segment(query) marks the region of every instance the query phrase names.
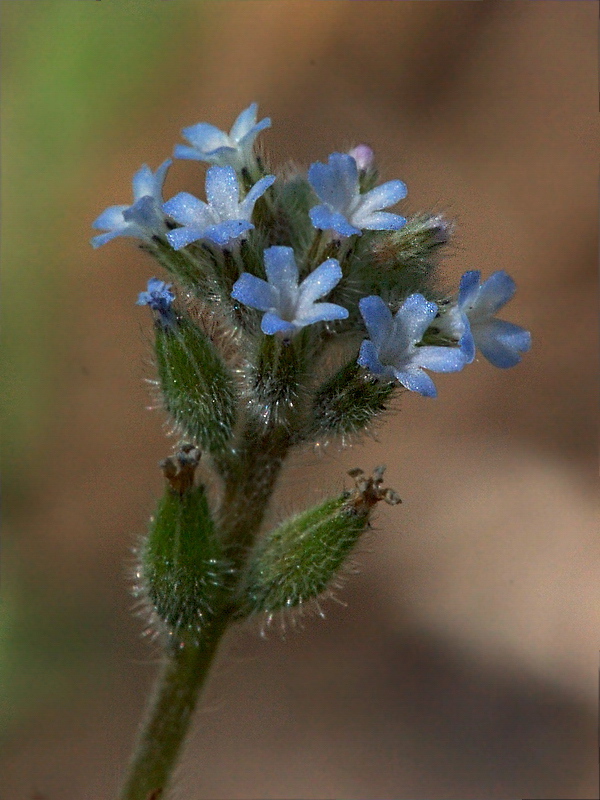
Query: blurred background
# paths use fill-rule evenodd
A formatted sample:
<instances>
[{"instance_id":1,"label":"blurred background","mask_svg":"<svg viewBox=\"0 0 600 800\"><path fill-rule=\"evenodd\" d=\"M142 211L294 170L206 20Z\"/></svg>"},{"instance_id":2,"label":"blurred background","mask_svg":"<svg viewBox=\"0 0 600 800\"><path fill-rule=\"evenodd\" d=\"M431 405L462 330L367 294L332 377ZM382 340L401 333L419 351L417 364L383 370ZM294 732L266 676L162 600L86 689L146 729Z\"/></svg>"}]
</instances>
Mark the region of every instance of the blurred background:
<instances>
[{"instance_id":1,"label":"blurred background","mask_svg":"<svg viewBox=\"0 0 600 800\"><path fill-rule=\"evenodd\" d=\"M600 585L595 446L592 423L597 374L595 290L597 137L595 4L587 2L277 2L47 2L3 4L3 414L4 554L0 648L3 754L1 800L98 800L115 795L157 666L157 651L142 638L129 591L135 546L163 483L156 463L172 450L160 411L148 411L150 315L133 302L158 267L124 238L93 252L90 224L107 205L131 202L131 177L143 162L155 168L170 154L183 126L206 120L228 130L238 112L255 99L274 126L261 137L276 162L325 160L328 154L366 140L376 151L384 180L401 177L410 188L402 213L435 209L457 219L457 240L444 275L455 285L465 269L508 270L520 289L503 316L532 330L533 350L515 370L500 372L481 359L460 375L437 376L438 400L407 394L378 435L348 450L300 453L290 460L275 506L275 518L340 489L347 468L388 463L387 482L401 493L403 506L379 511L376 530L357 554L360 570L326 614L283 639L275 628L262 640L259 623L231 632L199 712L172 796L179 798L573 798L597 797L597 691ZM197 162L175 162L164 192L202 191L203 173Z\"/></svg>"}]
</instances>

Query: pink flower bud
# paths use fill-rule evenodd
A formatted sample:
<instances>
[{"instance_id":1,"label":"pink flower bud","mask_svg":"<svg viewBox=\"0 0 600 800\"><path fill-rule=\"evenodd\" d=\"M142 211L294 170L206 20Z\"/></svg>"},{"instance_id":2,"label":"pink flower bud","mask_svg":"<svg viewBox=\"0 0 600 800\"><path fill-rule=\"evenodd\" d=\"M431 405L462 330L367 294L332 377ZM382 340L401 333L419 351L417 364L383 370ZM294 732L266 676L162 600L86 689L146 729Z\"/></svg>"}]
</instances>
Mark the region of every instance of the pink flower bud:
<instances>
[{"instance_id":1,"label":"pink flower bud","mask_svg":"<svg viewBox=\"0 0 600 800\"><path fill-rule=\"evenodd\" d=\"M349 151L349 155L355 159L359 171L365 171L372 168L374 165L374 153L371 147L363 143L355 147Z\"/></svg>"}]
</instances>

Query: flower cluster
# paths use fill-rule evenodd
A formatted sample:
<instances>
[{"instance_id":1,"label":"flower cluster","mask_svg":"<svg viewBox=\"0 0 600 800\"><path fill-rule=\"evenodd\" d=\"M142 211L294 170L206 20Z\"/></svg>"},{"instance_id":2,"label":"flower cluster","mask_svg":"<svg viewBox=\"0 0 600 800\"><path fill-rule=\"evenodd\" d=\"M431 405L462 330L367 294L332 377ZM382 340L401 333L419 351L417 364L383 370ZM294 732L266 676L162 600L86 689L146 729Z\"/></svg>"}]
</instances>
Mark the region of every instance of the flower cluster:
<instances>
[{"instance_id":1,"label":"flower cluster","mask_svg":"<svg viewBox=\"0 0 600 800\"><path fill-rule=\"evenodd\" d=\"M108 207L92 224L106 232L91 239L95 248L118 236L137 237L186 288L200 285L201 276L219 288L212 300L227 310L233 326L241 327L250 338L275 336L285 347L303 329L314 328L311 353L319 355L331 337L338 337L350 346L355 334L364 335L354 361L373 382L395 383L428 397L437 394L434 384L427 372L456 372L473 361L477 348L495 367L513 367L530 347L530 333L494 315L514 296L515 284L503 270L482 281L480 271L466 271L455 297L440 297L432 283L437 264L436 250L448 241L453 225L438 215L411 219L386 210L407 196L406 184L396 179L378 185L373 150L360 144L348 153L332 153L326 163L314 162L306 174L285 179L268 173L255 149L256 136L271 125L268 117L258 122L255 102L240 114L228 134L205 122L182 130L189 144L175 146L174 157L209 163L205 180L206 202L184 191L164 202L161 191L172 159L167 159L154 174L145 164L133 178L133 205ZM153 278L137 303L150 305L164 322L173 320L171 286ZM252 321L255 311L261 312L259 331Z\"/></svg>"},{"instance_id":2,"label":"flower cluster","mask_svg":"<svg viewBox=\"0 0 600 800\"><path fill-rule=\"evenodd\" d=\"M162 637L168 668L164 670L122 798L162 797L190 717L190 700L202 682L220 638L232 622L263 613L266 621L327 595L381 501L397 506L401 497L383 483L384 466L375 468L371 477L358 468L349 472L357 484L266 530L262 528L282 464L293 447L360 435L389 407L398 387L432 398L437 392L430 373L458 372L474 360L477 349L496 367L513 367L530 347L529 332L495 316L514 294L514 281L502 270L482 282L480 271L465 271L455 295L439 289L438 266L453 232L452 222L437 214L400 215L392 208L408 194L402 180L379 182L374 151L365 143L312 164L306 172L270 170L256 145L258 135L270 126L270 119L258 120L256 103L239 114L228 134L203 121L182 131L188 144L175 146L174 158L205 162L204 199L184 191L164 201L163 185L172 162L169 158L153 173L145 164L133 177L133 203L107 208L92 225L104 232L91 239L96 248L118 237L130 237L166 271L172 284L153 276L136 301L153 311L153 359L160 402L179 438L177 453L160 463L167 483L139 550L136 595L148 613L148 628ZM202 472L218 490L210 493L194 473L202 460Z\"/></svg>"}]
</instances>

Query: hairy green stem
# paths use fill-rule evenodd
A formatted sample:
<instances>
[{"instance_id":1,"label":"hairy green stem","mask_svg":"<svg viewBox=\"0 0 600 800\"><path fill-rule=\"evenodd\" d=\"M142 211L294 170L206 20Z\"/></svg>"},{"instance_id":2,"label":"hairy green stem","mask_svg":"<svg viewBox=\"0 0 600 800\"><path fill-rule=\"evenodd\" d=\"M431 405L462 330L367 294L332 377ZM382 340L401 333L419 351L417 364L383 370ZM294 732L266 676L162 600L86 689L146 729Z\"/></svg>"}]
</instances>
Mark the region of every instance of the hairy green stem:
<instances>
[{"instance_id":1,"label":"hairy green stem","mask_svg":"<svg viewBox=\"0 0 600 800\"><path fill-rule=\"evenodd\" d=\"M177 762L200 691L205 683L220 641L230 621L232 609L226 609L208 624L201 641L182 641L170 644L153 693L149 702L146 718L140 731L126 781L118 800L156 800L163 797Z\"/></svg>"}]
</instances>

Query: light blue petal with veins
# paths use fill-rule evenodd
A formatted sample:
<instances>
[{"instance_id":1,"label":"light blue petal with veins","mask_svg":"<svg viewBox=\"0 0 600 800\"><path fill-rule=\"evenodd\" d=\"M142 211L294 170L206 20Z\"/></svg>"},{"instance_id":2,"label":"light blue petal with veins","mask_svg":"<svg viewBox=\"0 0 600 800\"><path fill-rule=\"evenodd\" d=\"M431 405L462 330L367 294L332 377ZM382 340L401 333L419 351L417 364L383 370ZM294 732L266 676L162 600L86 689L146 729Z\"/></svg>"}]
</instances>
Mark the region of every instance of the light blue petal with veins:
<instances>
[{"instance_id":1,"label":"light blue petal with veins","mask_svg":"<svg viewBox=\"0 0 600 800\"><path fill-rule=\"evenodd\" d=\"M109 207L102 212L92 224L92 227L96 229L110 229L123 228L126 224L123 217L123 212L130 207L126 205L118 205Z\"/></svg>"},{"instance_id":2,"label":"light blue petal with veins","mask_svg":"<svg viewBox=\"0 0 600 800\"><path fill-rule=\"evenodd\" d=\"M321 321L332 321L336 320L347 319L349 315L348 310L336 304L324 302L319 302L311 305L309 310L305 313L299 312L296 322L304 326L312 324Z\"/></svg>"},{"instance_id":3,"label":"light blue petal with veins","mask_svg":"<svg viewBox=\"0 0 600 800\"><path fill-rule=\"evenodd\" d=\"M308 171L308 180L313 189L321 201L331 210L341 211L351 198L346 195L345 188L340 181L338 176L330 166L317 162L311 165Z\"/></svg>"},{"instance_id":4,"label":"light blue petal with veins","mask_svg":"<svg viewBox=\"0 0 600 800\"><path fill-rule=\"evenodd\" d=\"M230 132L230 137L238 142L244 136L255 126L257 117L258 106L256 102L254 102L247 108L240 112L233 125Z\"/></svg>"},{"instance_id":5,"label":"light blue petal with veins","mask_svg":"<svg viewBox=\"0 0 600 800\"><path fill-rule=\"evenodd\" d=\"M437 312L437 306L434 302L427 301L423 295L416 293L408 297L404 302L397 313L395 319L396 324L401 325L403 330L408 337L414 342L420 341L425 331L435 317Z\"/></svg>"},{"instance_id":6,"label":"light blue petal with veins","mask_svg":"<svg viewBox=\"0 0 600 800\"><path fill-rule=\"evenodd\" d=\"M404 386L411 391L415 391L424 396L433 397L437 397L437 391L433 380L424 372L420 370L410 371L403 371L397 370L395 373L397 380Z\"/></svg>"},{"instance_id":7,"label":"light blue petal with veins","mask_svg":"<svg viewBox=\"0 0 600 800\"><path fill-rule=\"evenodd\" d=\"M202 227L206 227L214 222L208 207L205 203L194 196L186 192L181 192L163 204L163 211L181 224L186 225L193 225Z\"/></svg>"},{"instance_id":8,"label":"light blue petal with veins","mask_svg":"<svg viewBox=\"0 0 600 800\"><path fill-rule=\"evenodd\" d=\"M469 364L472 363L475 357L476 348L474 339L467 319L467 326L459 342L459 346L465 358L465 363Z\"/></svg>"},{"instance_id":9,"label":"light blue petal with veins","mask_svg":"<svg viewBox=\"0 0 600 800\"><path fill-rule=\"evenodd\" d=\"M349 201L355 197L359 192L358 168L355 159L348 154L334 153L329 156L329 165L333 170L345 198Z\"/></svg>"},{"instance_id":10,"label":"light blue petal with veins","mask_svg":"<svg viewBox=\"0 0 600 800\"><path fill-rule=\"evenodd\" d=\"M486 359L495 366L499 368L509 368L519 363L521 359L519 353L529 351L531 344L531 336L529 332L518 326L502 320L492 319L486 324L478 327L473 332L475 342Z\"/></svg>"},{"instance_id":11,"label":"light blue petal with veins","mask_svg":"<svg viewBox=\"0 0 600 800\"><path fill-rule=\"evenodd\" d=\"M313 303L328 294L340 281L343 275L341 268L337 259L331 258L324 262L305 278L300 287L300 303L303 305Z\"/></svg>"},{"instance_id":12,"label":"light blue petal with veins","mask_svg":"<svg viewBox=\"0 0 600 800\"><path fill-rule=\"evenodd\" d=\"M236 171L230 166L212 166L206 172L206 195L210 206L219 216L223 220L239 217L239 186Z\"/></svg>"},{"instance_id":13,"label":"light blue petal with veins","mask_svg":"<svg viewBox=\"0 0 600 800\"><path fill-rule=\"evenodd\" d=\"M256 184L254 184L240 205L240 209L242 217L250 220L255 203L267 190L276 181L276 176L272 175L262 177Z\"/></svg>"},{"instance_id":14,"label":"light blue petal with veins","mask_svg":"<svg viewBox=\"0 0 600 800\"><path fill-rule=\"evenodd\" d=\"M459 347L423 346L417 348L411 363L416 364L421 367L437 372L453 372L462 370L466 363L464 354Z\"/></svg>"},{"instance_id":15,"label":"light blue petal with veins","mask_svg":"<svg viewBox=\"0 0 600 800\"><path fill-rule=\"evenodd\" d=\"M224 246L237 238L249 230L253 229L254 225L245 220L228 220L209 227L204 231L203 238L207 238L220 246Z\"/></svg>"},{"instance_id":16,"label":"light blue petal with veins","mask_svg":"<svg viewBox=\"0 0 600 800\"><path fill-rule=\"evenodd\" d=\"M265 334L270 335L278 333L287 333L291 335L295 332L296 327L293 323L283 320L275 313L267 312L263 317L261 324L261 329Z\"/></svg>"},{"instance_id":17,"label":"light blue petal with veins","mask_svg":"<svg viewBox=\"0 0 600 800\"><path fill-rule=\"evenodd\" d=\"M229 136L221 130L214 126L208 123L200 123L184 128L182 131L183 136L203 155L216 150L217 148L231 146L231 142Z\"/></svg>"},{"instance_id":18,"label":"light blue petal with veins","mask_svg":"<svg viewBox=\"0 0 600 800\"><path fill-rule=\"evenodd\" d=\"M153 172L145 163L135 174L132 180L134 199L137 200L146 195L154 196L156 187L155 178Z\"/></svg>"},{"instance_id":19,"label":"light blue petal with veins","mask_svg":"<svg viewBox=\"0 0 600 800\"><path fill-rule=\"evenodd\" d=\"M467 305L473 302L478 292L481 273L480 271L468 271L463 274L460 282L458 300L458 304L461 309Z\"/></svg>"},{"instance_id":20,"label":"light blue petal with veins","mask_svg":"<svg viewBox=\"0 0 600 800\"><path fill-rule=\"evenodd\" d=\"M124 234L119 230L115 230L94 237L90 240L91 246L95 249L101 246L115 238Z\"/></svg>"},{"instance_id":21,"label":"light blue petal with veins","mask_svg":"<svg viewBox=\"0 0 600 800\"><path fill-rule=\"evenodd\" d=\"M155 174L156 197L160 197L162 192L162 188L164 184L168 170L172 164L172 159L168 158L160 165Z\"/></svg>"},{"instance_id":22,"label":"light blue petal with veins","mask_svg":"<svg viewBox=\"0 0 600 800\"><path fill-rule=\"evenodd\" d=\"M383 375L390 369L381 364L378 358L377 350L373 341L369 339L366 339L362 341L357 362L361 366L366 368L375 375Z\"/></svg>"},{"instance_id":23,"label":"light blue petal with veins","mask_svg":"<svg viewBox=\"0 0 600 800\"><path fill-rule=\"evenodd\" d=\"M275 288L265 281L248 273L243 273L233 286L231 296L240 302L250 307L263 311L268 311L276 307L279 299L279 294Z\"/></svg>"},{"instance_id":24,"label":"light blue petal with veins","mask_svg":"<svg viewBox=\"0 0 600 800\"><path fill-rule=\"evenodd\" d=\"M376 348L379 349L389 337L391 333L393 324L393 319L392 314L386 303L378 296L373 295L368 297L362 298L359 302L359 309L370 337Z\"/></svg>"},{"instance_id":25,"label":"light blue petal with veins","mask_svg":"<svg viewBox=\"0 0 600 800\"><path fill-rule=\"evenodd\" d=\"M169 242L175 250L179 250L185 246L204 237L205 228L197 226L185 226L187 227L178 228L167 232L166 237Z\"/></svg>"},{"instance_id":26,"label":"light blue petal with veins","mask_svg":"<svg viewBox=\"0 0 600 800\"><path fill-rule=\"evenodd\" d=\"M356 162L352 157L345 154L335 153L330 156L327 165L317 162L311 165L308 171L308 180L317 195L331 211L343 212L346 208L358 194L358 174Z\"/></svg>"},{"instance_id":27,"label":"light blue petal with veins","mask_svg":"<svg viewBox=\"0 0 600 800\"><path fill-rule=\"evenodd\" d=\"M242 137L238 141L238 146L241 151L247 156L251 151L255 140L259 133L263 130L271 127L271 118L264 118Z\"/></svg>"},{"instance_id":28,"label":"light blue petal with veins","mask_svg":"<svg viewBox=\"0 0 600 800\"><path fill-rule=\"evenodd\" d=\"M380 211L371 213L364 217L359 214L352 215L352 220L363 229L370 230L400 230L406 223L406 218L389 212Z\"/></svg>"},{"instance_id":29,"label":"light blue petal with veins","mask_svg":"<svg viewBox=\"0 0 600 800\"><path fill-rule=\"evenodd\" d=\"M203 154L196 148L190 146L177 144L179 145L175 145L173 154L175 158L185 160L205 160Z\"/></svg>"},{"instance_id":30,"label":"light blue petal with veins","mask_svg":"<svg viewBox=\"0 0 600 800\"><path fill-rule=\"evenodd\" d=\"M490 276L481 286L475 303L474 310L478 316L492 316L513 297L516 290L516 286L514 281L505 271L497 271Z\"/></svg>"},{"instance_id":31,"label":"light blue petal with veins","mask_svg":"<svg viewBox=\"0 0 600 800\"><path fill-rule=\"evenodd\" d=\"M269 283L281 290L291 292L297 289L298 285L298 268L295 259L294 253L292 248L283 246L273 246L264 250L264 257L265 269Z\"/></svg>"},{"instance_id":32,"label":"light blue petal with veins","mask_svg":"<svg viewBox=\"0 0 600 800\"><path fill-rule=\"evenodd\" d=\"M361 196L360 213L366 215L372 212L387 208L393 205L406 196L407 192L406 184L399 180L393 180L376 187L365 194Z\"/></svg>"},{"instance_id":33,"label":"light blue petal with veins","mask_svg":"<svg viewBox=\"0 0 600 800\"><path fill-rule=\"evenodd\" d=\"M342 236L361 235L361 230L351 225L345 217L340 213L332 211L324 205L312 207L309 213L312 224L315 228L323 230L333 230Z\"/></svg>"}]
</instances>

